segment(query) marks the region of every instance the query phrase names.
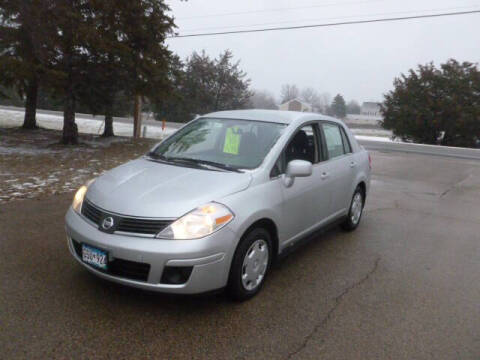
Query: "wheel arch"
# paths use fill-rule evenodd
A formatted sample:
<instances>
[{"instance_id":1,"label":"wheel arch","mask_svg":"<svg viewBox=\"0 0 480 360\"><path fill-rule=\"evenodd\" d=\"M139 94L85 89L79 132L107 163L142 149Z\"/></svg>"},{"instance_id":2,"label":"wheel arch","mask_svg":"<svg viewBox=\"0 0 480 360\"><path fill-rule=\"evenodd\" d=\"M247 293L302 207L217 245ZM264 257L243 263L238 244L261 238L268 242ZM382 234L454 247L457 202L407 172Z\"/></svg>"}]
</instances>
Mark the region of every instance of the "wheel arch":
<instances>
[{"instance_id":1,"label":"wheel arch","mask_svg":"<svg viewBox=\"0 0 480 360\"><path fill-rule=\"evenodd\" d=\"M365 202L367 193L367 189L366 184L364 180L361 180L357 185L358 188L359 186L363 194L364 198L364 202Z\"/></svg>"},{"instance_id":2,"label":"wheel arch","mask_svg":"<svg viewBox=\"0 0 480 360\"><path fill-rule=\"evenodd\" d=\"M242 234L241 239L243 239L246 234L255 228L263 228L268 231L271 237L272 242L272 246L273 260L277 258L279 249L279 244L278 229L276 224L271 218L267 217L263 217L256 220L250 225L248 227Z\"/></svg>"}]
</instances>

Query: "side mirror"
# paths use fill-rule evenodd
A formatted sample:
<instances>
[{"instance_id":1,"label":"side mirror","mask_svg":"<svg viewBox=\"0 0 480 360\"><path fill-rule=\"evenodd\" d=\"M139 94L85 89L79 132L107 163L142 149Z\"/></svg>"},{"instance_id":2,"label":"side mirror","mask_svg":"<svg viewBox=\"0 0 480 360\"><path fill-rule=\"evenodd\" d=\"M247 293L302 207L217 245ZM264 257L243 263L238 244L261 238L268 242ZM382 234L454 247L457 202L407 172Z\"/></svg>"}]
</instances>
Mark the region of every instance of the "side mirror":
<instances>
[{"instance_id":1,"label":"side mirror","mask_svg":"<svg viewBox=\"0 0 480 360\"><path fill-rule=\"evenodd\" d=\"M302 160L292 160L287 164L287 168L284 177L284 183L287 188L293 185L295 177L309 177L312 173L312 163L308 161Z\"/></svg>"}]
</instances>

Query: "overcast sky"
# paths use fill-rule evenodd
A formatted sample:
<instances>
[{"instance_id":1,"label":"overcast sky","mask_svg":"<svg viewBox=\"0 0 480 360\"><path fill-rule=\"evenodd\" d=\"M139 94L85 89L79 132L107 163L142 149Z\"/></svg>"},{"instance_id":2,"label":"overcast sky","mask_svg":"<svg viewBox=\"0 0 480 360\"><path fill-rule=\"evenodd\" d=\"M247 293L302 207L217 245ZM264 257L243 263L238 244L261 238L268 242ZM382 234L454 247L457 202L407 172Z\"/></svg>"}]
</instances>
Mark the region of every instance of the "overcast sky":
<instances>
[{"instance_id":1,"label":"overcast sky","mask_svg":"<svg viewBox=\"0 0 480 360\"><path fill-rule=\"evenodd\" d=\"M480 44L478 37L480 30L480 14L384 23L246 34L174 39L167 40L169 47L183 58L195 51L205 50L210 56L216 56L225 49L231 49L252 81L252 87L256 89L266 89L279 96L281 84L296 83L300 88L310 86L322 93L343 94L347 100L354 99L361 101L382 101L382 94L391 89L394 77L421 63L433 61L438 64L452 58L462 61L480 62ZM169 0L180 34L282 26L293 26L328 22L446 12L480 9L480 0L294 0L189 0L185 2Z\"/></svg>"}]
</instances>

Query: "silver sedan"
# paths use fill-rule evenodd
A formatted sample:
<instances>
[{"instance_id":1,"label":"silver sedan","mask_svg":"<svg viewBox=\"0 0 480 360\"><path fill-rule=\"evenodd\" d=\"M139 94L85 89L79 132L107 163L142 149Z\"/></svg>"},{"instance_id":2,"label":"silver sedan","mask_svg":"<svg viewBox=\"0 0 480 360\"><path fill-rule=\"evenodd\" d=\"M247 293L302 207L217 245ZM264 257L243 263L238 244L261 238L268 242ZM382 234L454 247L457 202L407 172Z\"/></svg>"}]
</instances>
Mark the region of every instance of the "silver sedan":
<instances>
[{"instance_id":1,"label":"silver sedan","mask_svg":"<svg viewBox=\"0 0 480 360\"><path fill-rule=\"evenodd\" d=\"M233 298L243 300L252 297L261 289L273 261L309 234L335 222L347 230L353 230L359 225L369 188L371 167L369 154L360 146L350 131L341 121L317 114L260 110L240 110L212 113L195 119L156 146L146 155L115 168L80 188L66 216L66 229L69 249L75 259L87 269L98 276L122 284L155 291L188 294L207 292L225 287Z\"/></svg>"}]
</instances>

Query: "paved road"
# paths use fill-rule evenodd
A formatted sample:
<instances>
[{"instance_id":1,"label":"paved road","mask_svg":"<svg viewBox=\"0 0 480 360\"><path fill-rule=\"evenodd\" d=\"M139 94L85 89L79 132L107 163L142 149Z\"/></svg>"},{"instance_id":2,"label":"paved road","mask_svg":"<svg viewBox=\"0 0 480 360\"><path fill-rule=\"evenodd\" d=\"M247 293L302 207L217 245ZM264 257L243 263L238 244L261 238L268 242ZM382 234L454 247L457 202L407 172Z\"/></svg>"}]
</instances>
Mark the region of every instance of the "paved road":
<instances>
[{"instance_id":1,"label":"paved road","mask_svg":"<svg viewBox=\"0 0 480 360\"><path fill-rule=\"evenodd\" d=\"M82 269L68 254L63 229L63 217L72 195L8 203L0 208L0 355L2 359L86 358L273 359L480 359L480 162L411 154L373 152L374 176L364 219L357 231L347 234L335 228L304 246L276 266L259 296L246 303L232 303L222 295L197 298L167 296L126 288L99 280Z\"/></svg>"},{"instance_id":2,"label":"paved road","mask_svg":"<svg viewBox=\"0 0 480 360\"><path fill-rule=\"evenodd\" d=\"M436 156L467 159L480 160L480 148L467 148L453 147L408 143L388 142L365 140L359 139L359 143L369 150L372 150L388 152L399 152L420 154Z\"/></svg>"}]
</instances>

